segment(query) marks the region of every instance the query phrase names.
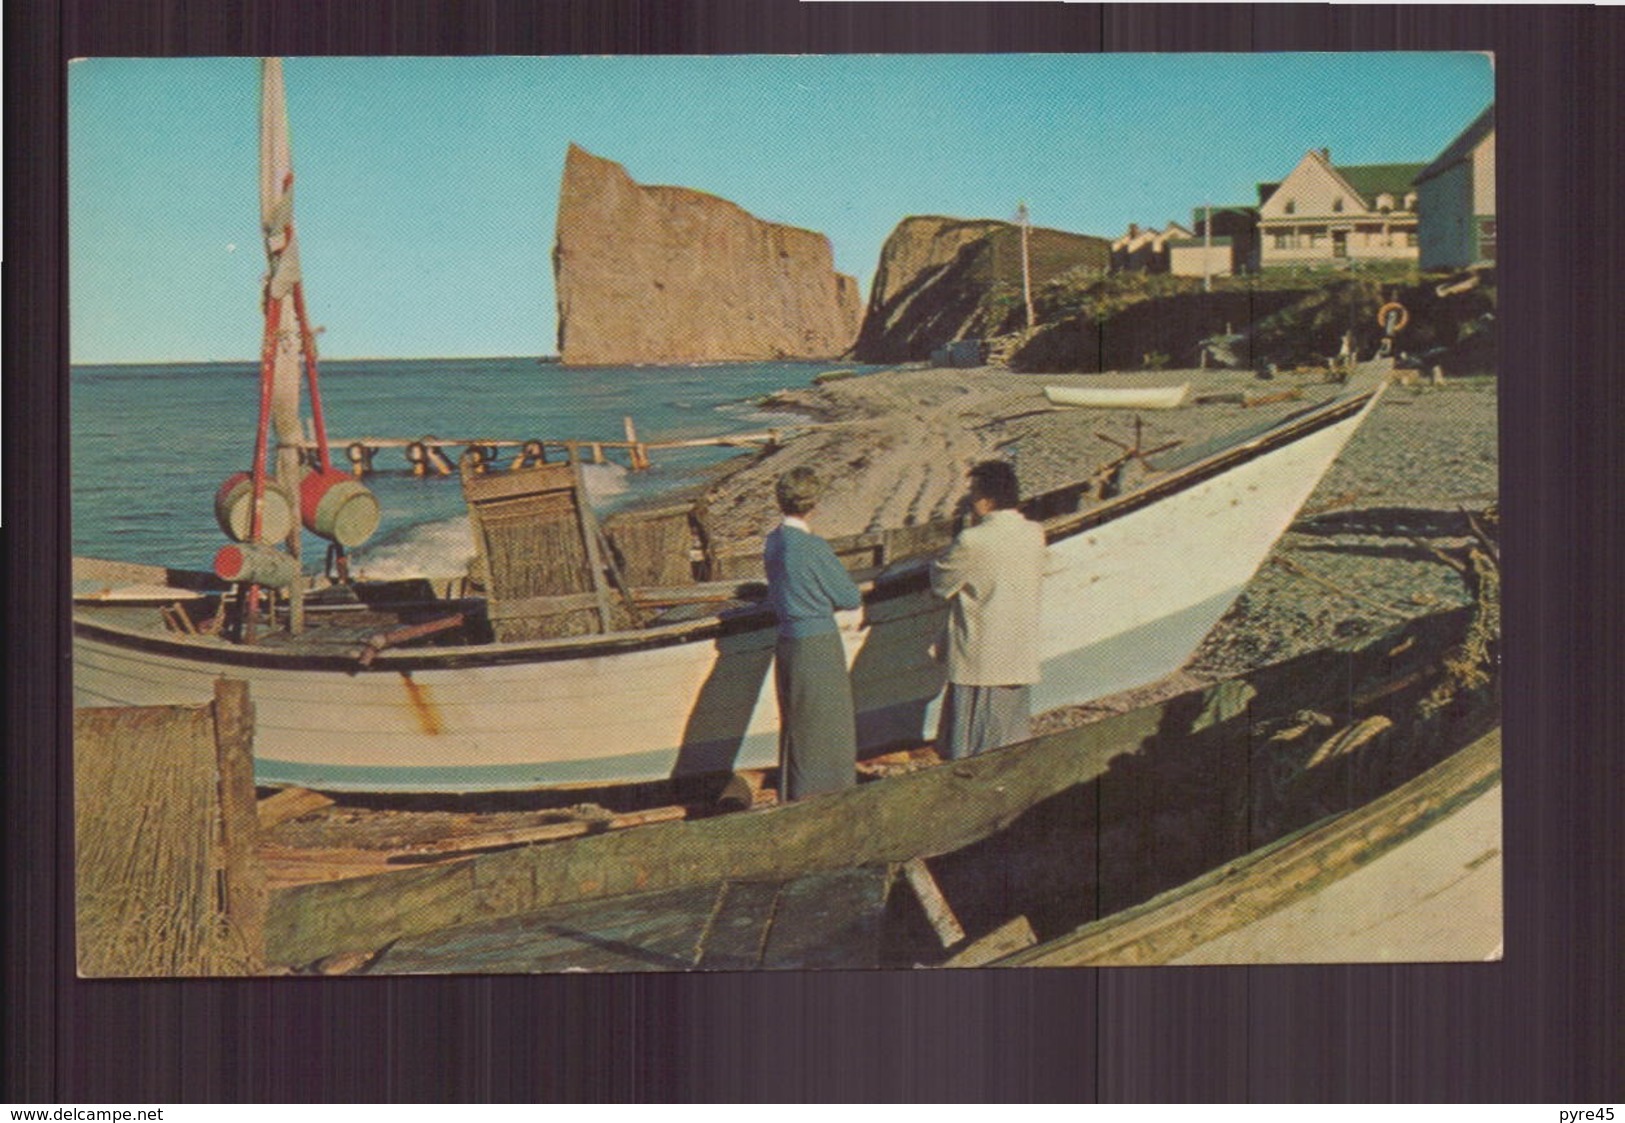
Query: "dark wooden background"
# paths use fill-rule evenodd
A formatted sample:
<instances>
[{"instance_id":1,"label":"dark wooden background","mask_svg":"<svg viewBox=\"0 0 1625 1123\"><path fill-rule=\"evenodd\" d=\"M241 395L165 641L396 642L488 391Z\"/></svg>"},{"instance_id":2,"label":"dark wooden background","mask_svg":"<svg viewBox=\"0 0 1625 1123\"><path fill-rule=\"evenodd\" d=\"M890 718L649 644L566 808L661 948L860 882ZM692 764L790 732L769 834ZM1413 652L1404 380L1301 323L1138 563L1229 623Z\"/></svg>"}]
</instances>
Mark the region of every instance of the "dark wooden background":
<instances>
[{"instance_id":1,"label":"dark wooden background","mask_svg":"<svg viewBox=\"0 0 1625 1123\"><path fill-rule=\"evenodd\" d=\"M757 0L548 3L517 0L149 0L8 4L5 30L4 511L7 575L5 1101L42 1103L321 1100L1216 1100L1601 1102L1625 1100L1625 924L1625 730L1622 726L1622 442L1620 60L1625 41L1619 9L1031 4L803 4ZM1477 49L1496 53L1501 270L1501 401L1506 573L1506 958L1501 964L670 977L81 982L74 977L72 942L66 379L65 59L93 55L1378 50Z\"/></svg>"}]
</instances>

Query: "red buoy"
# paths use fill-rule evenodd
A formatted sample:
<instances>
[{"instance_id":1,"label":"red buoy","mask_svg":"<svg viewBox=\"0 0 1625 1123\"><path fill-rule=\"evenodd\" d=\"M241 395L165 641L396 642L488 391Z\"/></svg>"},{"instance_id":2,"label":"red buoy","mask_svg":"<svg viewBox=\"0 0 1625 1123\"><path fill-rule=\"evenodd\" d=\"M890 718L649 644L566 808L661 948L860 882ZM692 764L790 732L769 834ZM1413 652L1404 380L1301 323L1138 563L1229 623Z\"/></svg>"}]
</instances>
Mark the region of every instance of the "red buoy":
<instances>
[{"instance_id":1,"label":"red buoy","mask_svg":"<svg viewBox=\"0 0 1625 1123\"><path fill-rule=\"evenodd\" d=\"M380 509L377 499L366 487L347 473L332 468L309 471L303 476L300 487L302 524L313 533L351 549L367 540L376 530L380 521Z\"/></svg>"}]
</instances>

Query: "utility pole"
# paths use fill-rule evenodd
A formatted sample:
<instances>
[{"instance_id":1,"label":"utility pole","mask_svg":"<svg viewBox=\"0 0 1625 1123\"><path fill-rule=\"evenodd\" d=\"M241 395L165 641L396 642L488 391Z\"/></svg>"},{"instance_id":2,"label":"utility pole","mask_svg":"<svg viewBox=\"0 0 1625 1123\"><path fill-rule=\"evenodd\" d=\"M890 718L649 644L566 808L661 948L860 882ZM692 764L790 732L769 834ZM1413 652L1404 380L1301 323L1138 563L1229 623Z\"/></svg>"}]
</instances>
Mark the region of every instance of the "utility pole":
<instances>
[{"instance_id":1,"label":"utility pole","mask_svg":"<svg viewBox=\"0 0 1625 1123\"><path fill-rule=\"evenodd\" d=\"M1203 257L1204 269L1204 292L1211 292L1211 262L1210 258L1212 239L1212 213L1211 202L1205 205L1204 240L1204 253Z\"/></svg>"},{"instance_id":2,"label":"utility pole","mask_svg":"<svg viewBox=\"0 0 1625 1123\"><path fill-rule=\"evenodd\" d=\"M1027 327L1030 331L1034 325L1035 317L1031 291L1030 271L1029 224L1029 211L1024 201L1018 204L1017 218L1021 231L1023 285Z\"/></svg>"}]
</instances>

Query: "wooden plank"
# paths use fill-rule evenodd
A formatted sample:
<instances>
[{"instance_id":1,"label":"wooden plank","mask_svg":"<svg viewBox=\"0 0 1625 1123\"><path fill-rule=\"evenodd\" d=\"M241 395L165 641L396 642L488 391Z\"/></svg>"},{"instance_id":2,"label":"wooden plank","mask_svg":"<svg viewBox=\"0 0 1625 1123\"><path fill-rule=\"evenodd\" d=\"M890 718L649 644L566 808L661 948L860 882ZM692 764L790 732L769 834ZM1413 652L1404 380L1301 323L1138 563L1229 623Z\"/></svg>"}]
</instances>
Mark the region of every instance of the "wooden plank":
<instances>
[{"instance_id":1,"label":"wooden plank","mask_svg":"<svg viewBox=\"0 0 1625 1123\"><path fill-rule=\"evenodd\" d=\"M267 831L280 824L334 804L335 800L327 795L304 788L294 787L281 790L258 802L256 810L258 824L261 831Z\"/></svg>"},{"instance_id":2,"label":"wooden plank","mask_svg":"<svg viewBox=\"0 0 1625 1123\"><path fill-rule=\"evenodd\" d=\"M768 934L772 926L775 907L784 881L730 882L725 884L718 900L718 906L703 936L697 966L700 970L752 970L760 967Z\"/></svg>"},{"instance_id":3,"label":"wooden plank","mask_svg":"<svg viewBox=\"0 0 1625 1123\"><path fill-rule=\"evenodd\" d=\"M995 930L973 941L942 964L947 967L973 967L982 966L1037 944L1037 938L1029 921L1025 916L1018 916Z\"/></svg>"},{"instance_id":4,"label":"wooden plank","mask_svg":"<svg viewBox=\"0 0 1625 1123\"><path fill-rule=\"evenodd\" d=\"M368 969L371 974L687 971L695 968L707 924L716 911L722 885L711 884L559 906L522 915L485 920L398 941L388 947Z\"/></svg>"},{"instance_id":5,"label":"wooden plank","mask_svg":"<svg viewBox=\"0 0 1625 1123\"><path fill-rule=\"evenodd\" d=\"M613 816L594 818L577 818L566 821L512 829L456 836L418 845L396 852L395 858L442 857L493 849L573 838L593 833L685 819L692 811L684 805L669 805Z\"/></svg>"},{"instance_id":6,"label":"wooden plank","mask_svg":"<svg viewBox=\"0 0 1625 1123\"><path fill-rule=\"evenodd\" d=\"M390 870L389 852L354 848L293 848L262 843L257 854L271 893L290 886L377 874Z\"/></svg>"},{"instance_id":7,"label":"wooden plank","mask_svg":"<svg viewBox=\"0 0 1625 1123\"><path fill-rule=\"evenodd\" d=\"M913 890L944 949L964 941L965 932L923 859L916 858L903 863L902 870L908 883Z\"/></svg>"},{"instance_id":8,"label":"wooden plank","mask_svg":"<svg viewBox=\"0 0 1625 1123\"><path fill-rule=\"evenodd\" d=\"M1221 934L1243 926L1315 891L1369 862L1477 798L1501 780L1499 728L1385 796L1329 822L1314 825L1126 912L1081 927L1076 932L998 961L997 966L1089 966L1162 964Z\"/></svg>"},{"instance_id":9,"label":"wooden plank","mask_svg":"<svg viewBox=\"0 0 1625 1123\"><path fill-rule=\"evenodd\" d=\"M573 458L571 463L575 473L575 487L573 495L578 524L589 562L593 590L596 596L602 631L606 633L616 630L611 608L608 585L605 576L605 562L601 545L602 533L597 522L595 512L586 498L586 488L580 463Z\"/></svg>"},{"instance_id":10,"label":"wooden plank","mask_svg":"<svg viewBox=\"0 0 1625 1123\"><path fill-rule=\"evenodd\" d=\"M1354 753L1393 727L1393 721L1382 715L1372 715L1357 723L1341 730L1328 737L1309 759L1305 767L1311 770L1339 757Z\"/></svg>"},{"instance_id":11,"label":"wooden plank","mask_svg":"<svg viewBox=\"0 0 1625 1123\"><path fill-rule=\"evenodd\" d=\"M242 942L251 972L262 969L265 962L265 928L268 897L265 876L257 857L259 827L253 773L253 710L246 681L222 677L216 681L213 705L219 793L222 820L223 856L227 918Z\"/></svg>"},{"instance_id":12,"label":"wooden plank","mask_svg":"<svg viewBox=\"0 0 1625 1123\"><path fill-rule=\"evenodd\" d=\"M879 967L881 923L893 875L891 866L868 866L806 875L788 883L780 890L762 955L762 969L875 968Z\"/></svg>"}]
</instances>

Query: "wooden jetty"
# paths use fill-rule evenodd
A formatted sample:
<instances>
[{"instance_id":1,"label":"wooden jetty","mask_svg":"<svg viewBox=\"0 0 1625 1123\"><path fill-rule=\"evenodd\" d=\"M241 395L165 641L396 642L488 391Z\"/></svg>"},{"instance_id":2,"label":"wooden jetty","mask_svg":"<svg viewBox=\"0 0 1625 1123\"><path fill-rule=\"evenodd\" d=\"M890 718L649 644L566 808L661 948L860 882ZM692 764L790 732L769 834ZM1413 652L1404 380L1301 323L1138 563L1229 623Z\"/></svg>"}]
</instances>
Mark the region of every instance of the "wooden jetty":
<instances>
[{"instance_id":1,"label":"wooden jetty","mask_svg":"<svg viewBox=\"0 0 1625 1123\"><path fill-rule=\"evenodd\" d=\"M624 454L632 471L644 471L653 466L652 453L697 448L763 448L781 444L790 434L811 427L806 425L700 437L641 440L632 417L623 418L625 439L537 438L442 438L431 435L415 438L369 436L328 439L329 446L343 449L353 475L360 479L377 471L377 454L384 450L400 450L405 460L404 469L418 476L452 476L463 463L477 473L499 468L516 470L550 463L550 453L561 455L565 462L608 463L610 451ZM322 447L316 440L298 440L290 443L308 458ZM499 464L506 453L507 463Z\"/></svg>"}]
</instances>

